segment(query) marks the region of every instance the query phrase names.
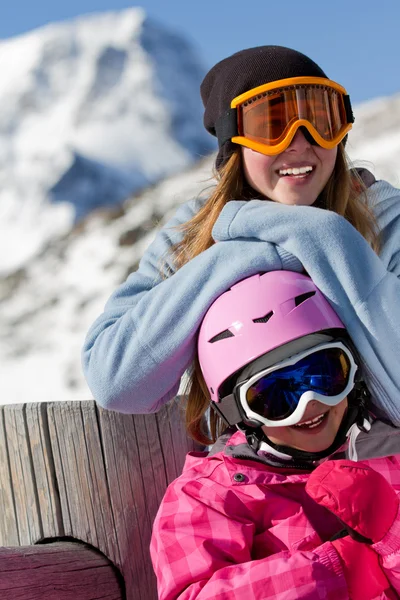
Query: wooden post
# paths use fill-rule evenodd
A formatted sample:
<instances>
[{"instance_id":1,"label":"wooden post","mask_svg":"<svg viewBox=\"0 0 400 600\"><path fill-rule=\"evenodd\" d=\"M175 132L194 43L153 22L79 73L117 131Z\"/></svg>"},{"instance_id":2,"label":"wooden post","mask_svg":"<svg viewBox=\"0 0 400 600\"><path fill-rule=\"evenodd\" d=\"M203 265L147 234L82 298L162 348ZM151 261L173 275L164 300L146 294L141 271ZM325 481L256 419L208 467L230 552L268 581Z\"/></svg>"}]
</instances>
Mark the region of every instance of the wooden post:
<instances>
[{"instance_id":1,"label":"wooden post","mask_svg":"<svg viewBox=\"0 0 400 600\"><path fill-rule=\"evenodd\" d=\"M100 598L104 600L123 600L125 595L115 568L104 556L83 544L63 542L24 547L8 548L0 548L0 596L2 600L94 600Z\"/></svg>"},{"instance_id":2,"label":"wooden post","mask_svg":"<svg viewBox=\"0 0 400 600\"><path fill-rule=\"evenodd\" d=\"M0 546L29 546L44 540L67 537L87 543L100 551L120 570L126 585L126 600L157 600L155 579L149 555L149 546L153 520L166 487L181 471L187 451L200 450L185 434L178 402L174 401L155 415L126 415L101 409L92 401L81 402L35 403L0 407Z\"/></svg>"}]
</instances>

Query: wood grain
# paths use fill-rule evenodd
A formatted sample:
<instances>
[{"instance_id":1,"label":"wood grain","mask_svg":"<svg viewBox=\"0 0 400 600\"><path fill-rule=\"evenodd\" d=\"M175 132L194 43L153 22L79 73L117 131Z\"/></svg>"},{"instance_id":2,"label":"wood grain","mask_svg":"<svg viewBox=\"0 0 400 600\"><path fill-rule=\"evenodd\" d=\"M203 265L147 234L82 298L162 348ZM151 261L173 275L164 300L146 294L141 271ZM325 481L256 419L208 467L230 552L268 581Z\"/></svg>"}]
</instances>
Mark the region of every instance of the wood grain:
<instances>
[{"instance_id":1,"label":"wood grain","mask_svg":"<svg viewBox=\"0 0 400 600\"><path fill-rule=\"evenodd\" d=\"M180 474L187 451L201 449L186 437L180 412L178 398L155 415L127 415L101 409L92 401L30 404L0 407L0 546L31 546L41 541L64 538L79 540L96 548L120 570L126 585L126 600L157 600L156 584L149 553L152 524L167 485ZM73 600L82 600L76 593Z\"/></svg>"},{"instance_id":2,"label":"wood grain","mask_svg":"<svg viewBox=\"0 0 400 600\"><path fill-rule=\"evenodd\" d=\"M62 542L35 546L12 548L0 548L0 596L2 600L124 600L124 591L117 573L110 561L99 553L82 544Z\"/></svg>"}]
</instances>

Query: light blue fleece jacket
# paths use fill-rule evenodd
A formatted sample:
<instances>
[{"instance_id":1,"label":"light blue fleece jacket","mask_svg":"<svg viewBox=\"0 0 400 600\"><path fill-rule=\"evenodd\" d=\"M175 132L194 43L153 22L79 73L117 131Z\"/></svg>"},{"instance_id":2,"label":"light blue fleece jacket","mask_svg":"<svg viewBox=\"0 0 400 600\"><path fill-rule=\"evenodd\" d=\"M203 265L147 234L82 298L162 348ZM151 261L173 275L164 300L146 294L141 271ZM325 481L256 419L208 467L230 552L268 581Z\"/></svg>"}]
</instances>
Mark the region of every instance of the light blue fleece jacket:
<instances>
[{"instance_id":1,"label":"light blue fleece jacket","mask_svg":"<svg viewBox=\"0 0 400 600\"><path fill-rule=\"evenodd\" d=\"M83 351L83 370L95 399L102 407L128 413L142 413L155 412L177 393L181 376L192 362L195 352L196 334L204 314L215 299L237 281L258 272L282 269L307 272L332 305L345 324L365 363L365 376L375 403L395 424L400 425L400 270L400 191L383 181L377 181L367 191L380 227L382 248L379 258L350 223L336 213L313 207L283 205L265 200L231 201L224 207L213 229L213 237L217 243L174 273L170 249L182 236L174 227L189 220L200 207L195 201L183 205L172 219L161 229L141 260L138 271L131 274L110 298L102 315L94 322L87 335ZM163 263L173 273L166 279L159 274Z\"/></svg>"}]
</instances>

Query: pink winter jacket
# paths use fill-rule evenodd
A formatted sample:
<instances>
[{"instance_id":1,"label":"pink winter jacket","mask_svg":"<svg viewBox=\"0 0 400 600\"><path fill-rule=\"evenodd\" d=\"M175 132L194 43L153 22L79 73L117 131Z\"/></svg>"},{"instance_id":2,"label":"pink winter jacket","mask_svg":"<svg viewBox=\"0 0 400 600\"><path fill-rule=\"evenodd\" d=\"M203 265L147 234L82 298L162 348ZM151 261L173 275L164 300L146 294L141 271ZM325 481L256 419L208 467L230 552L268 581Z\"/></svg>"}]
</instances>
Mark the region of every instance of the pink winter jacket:
<instances>
[{"instance_id":1,"label":"pink winter jacket","mask_svg":"<svg viewBox=\"0 0 400 600\"><path fill-rule=\"evenodd\" d=\"M200 453L188 455L182 475L169 486L155 520L150 551L157 579L160 600L293 600L297 599L320 600L346 600L350 598L338 554L329 540L343 527L330 512L315 503L304 491L309 476L308 472L272 468L256 455L251 456L243 434L237 430L228 440L223 450L206 457ZM371 547L380 555L381 567L392 587L388 595L384 594L379 598L396 598L400 592L400 515L385 538ZM381 473L400 494L400 453L387 458L375 458L364 462Z\"/></svg>"}]
</instances>

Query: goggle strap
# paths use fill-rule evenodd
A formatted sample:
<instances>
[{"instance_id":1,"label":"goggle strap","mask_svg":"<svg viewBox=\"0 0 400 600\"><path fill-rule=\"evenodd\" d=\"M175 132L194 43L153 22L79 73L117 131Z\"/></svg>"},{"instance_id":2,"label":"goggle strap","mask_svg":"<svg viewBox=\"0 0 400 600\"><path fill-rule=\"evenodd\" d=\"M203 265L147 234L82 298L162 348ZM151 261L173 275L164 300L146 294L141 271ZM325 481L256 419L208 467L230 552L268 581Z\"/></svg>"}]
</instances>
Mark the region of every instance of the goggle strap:
<instances>
[{"instance_id":1,"label":"goggle strap","mask_svg":"<svg viewBox=\"0 0 400 600\"><path fill-rule=\"evenodd\" d=\"M217 120L215 126L216 135L218 140L219 147L222 147L224 143L231 140L232 137L238 136L237 110L236 108L232 108L223 113Z\"/></svg>"},{"instance_id":2,"label":"goggle strap","mask_svg":"<svg viewBox=\"0 0 400 600\"><path fill-rule=\"evenodd\" d=\"M354 123L355 119L353 113L351 104L350 97L349 95L344 95L343 97L343 101L346 113L348 123Z\"/></svg>"},{"instance_id":3,"label":"goggle strap","mask_svg":"<svg viewBox=\"0 0 400 600\"><path fill-rule=\"evenodd\" d=\"M235 425L243 421L243 416L240 412L233 394L231 394L223 398L219 403L213 402L211 403L213 408L218 415L224 420L226 424L230 426Z\"/></svg>"}]
</instances>

